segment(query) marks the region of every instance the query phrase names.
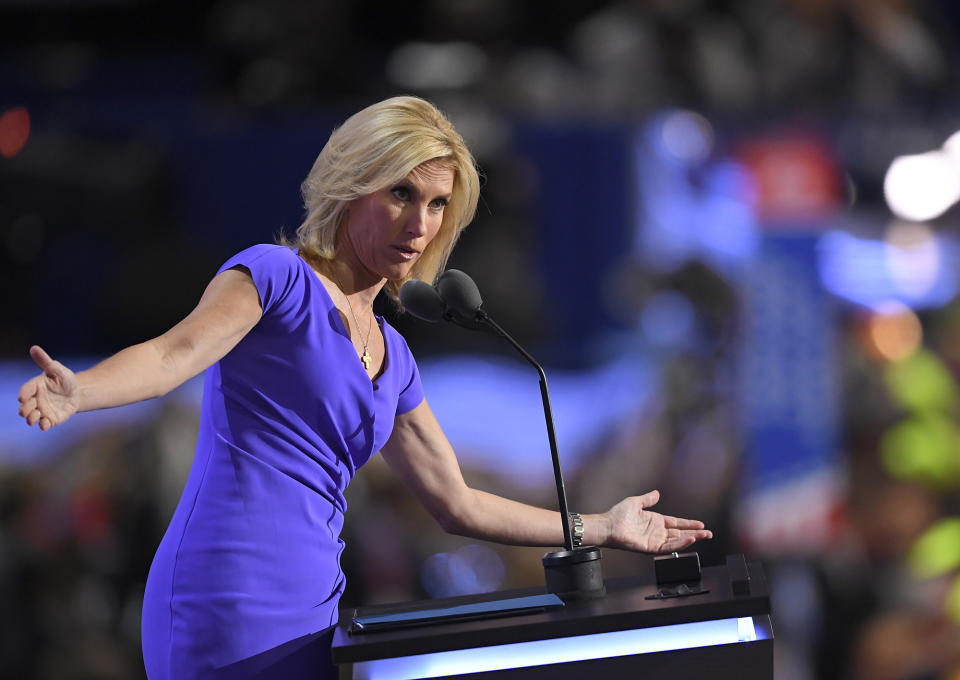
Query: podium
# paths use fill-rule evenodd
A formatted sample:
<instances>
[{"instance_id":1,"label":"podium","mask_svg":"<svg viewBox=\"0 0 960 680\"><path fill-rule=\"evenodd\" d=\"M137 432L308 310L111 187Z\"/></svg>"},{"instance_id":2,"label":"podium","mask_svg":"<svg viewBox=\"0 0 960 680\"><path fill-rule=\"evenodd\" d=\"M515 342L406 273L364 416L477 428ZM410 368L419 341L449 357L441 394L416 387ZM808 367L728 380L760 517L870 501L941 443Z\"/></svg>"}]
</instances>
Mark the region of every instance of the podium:
<instances>
[{"instance_id":1,"label":"podium","mask_svg":"<svg viewBox=\"0 0 960 680\"><path fill-rule=\"evenodd\" d=\"M698 586L706 592L658 599L658 586L647 578L635 576L606 580L606 597L503 613L482 612L477 618L458 618L351 632L351 616L337 626L331 651L334 663L355 680L411 680L417 678L455 678L511 680L580 678L609 679L653 677L656 672L676 680L773 679L773 636L768 589L760 563L746 563L746 573L734 578L726 565L703 568ZM496 608L497 603L548 596L544 587L359 609L358 614L370 616L416 613L426 610L458 611L476 605Z\"/></svg>"}]
</instances>

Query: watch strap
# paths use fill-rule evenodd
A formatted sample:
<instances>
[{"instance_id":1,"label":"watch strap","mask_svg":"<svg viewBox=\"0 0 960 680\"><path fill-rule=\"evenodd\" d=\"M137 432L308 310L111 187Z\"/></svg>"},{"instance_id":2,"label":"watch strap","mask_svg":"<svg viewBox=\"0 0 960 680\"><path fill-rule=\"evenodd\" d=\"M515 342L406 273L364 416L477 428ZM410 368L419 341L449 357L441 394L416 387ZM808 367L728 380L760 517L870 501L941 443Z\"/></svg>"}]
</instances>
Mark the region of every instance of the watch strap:
<instances>
[{"instance_id":1,"label":"watch strap","mask_svg":"<svg viewBox=\"0 0 960 680\"><path fill-rule=\"evenodd\" d=\"M568 515L569 524L571 532L572 544L574 548L582 547L584 534L584 524L581 515L576 512L570 512Z\"/></svg>"}]
</instances>

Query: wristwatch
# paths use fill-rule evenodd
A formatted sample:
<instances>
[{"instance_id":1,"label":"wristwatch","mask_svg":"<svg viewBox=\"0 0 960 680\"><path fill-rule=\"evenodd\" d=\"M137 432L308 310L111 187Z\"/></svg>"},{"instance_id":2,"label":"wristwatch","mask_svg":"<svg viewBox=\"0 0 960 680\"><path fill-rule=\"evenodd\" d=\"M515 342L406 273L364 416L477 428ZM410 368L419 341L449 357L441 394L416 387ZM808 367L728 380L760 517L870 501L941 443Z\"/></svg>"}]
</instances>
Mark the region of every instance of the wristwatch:
<instances>
[{"instance_id":1,"label":"wristwatch","mask_svg":"<svg viewBox=\"0 0 960 680\"><path fill-rule=\"evenodd\" d=\"M568 514L572 538L572 544L574 548L578 548L582 546L584 534L584 526L582 518L580 514L575 512L571 512Z\"/></svg>"}]
</instances>

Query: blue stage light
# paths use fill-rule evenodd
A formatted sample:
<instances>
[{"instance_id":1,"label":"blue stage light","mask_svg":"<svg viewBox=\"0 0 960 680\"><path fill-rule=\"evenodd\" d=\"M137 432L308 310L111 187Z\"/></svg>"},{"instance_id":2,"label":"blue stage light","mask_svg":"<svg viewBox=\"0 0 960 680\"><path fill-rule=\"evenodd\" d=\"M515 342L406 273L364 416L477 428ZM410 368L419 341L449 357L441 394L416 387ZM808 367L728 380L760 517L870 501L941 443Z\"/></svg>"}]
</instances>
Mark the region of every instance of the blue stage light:
<instances>
[{"instance_id":1,"label":"blue stage light","mask_svg":"<svg viewBox=\"0 0 960 680\"><path fill-rule=\"evenodd\" d=\"M361 662L354 664L354 679L359 680L404 680L503 670L693 648L755 641L766 637L764 631L756 629L753 618L745 617L673 625L525 642Z\"/></svg>"}]
</instances>

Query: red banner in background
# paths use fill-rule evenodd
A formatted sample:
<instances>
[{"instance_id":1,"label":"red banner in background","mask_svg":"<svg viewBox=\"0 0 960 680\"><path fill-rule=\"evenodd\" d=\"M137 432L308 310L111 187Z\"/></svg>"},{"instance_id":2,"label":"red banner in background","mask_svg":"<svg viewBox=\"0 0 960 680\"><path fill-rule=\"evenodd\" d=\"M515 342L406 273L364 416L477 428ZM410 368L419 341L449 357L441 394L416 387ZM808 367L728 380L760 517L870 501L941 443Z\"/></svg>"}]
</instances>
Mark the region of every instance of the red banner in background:
<instances>
[{"instance_id":1,"label":"red banner in background","mask_svg":"<svg viewBox=\"0 0 960 680\"><path fill-rule=\"evenodd\" d=\"M740 161L750 172L755 182L756 210L762 224L768 229L795 228L802 225L817 229L818 224L835 213L845 203L845 185L842 171L832 150L825 139L809 134L789 134L782 137L765 137L749 141L741 146L736 154Z\"/></svg>"}]
</instances>

